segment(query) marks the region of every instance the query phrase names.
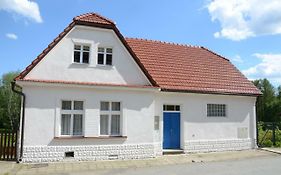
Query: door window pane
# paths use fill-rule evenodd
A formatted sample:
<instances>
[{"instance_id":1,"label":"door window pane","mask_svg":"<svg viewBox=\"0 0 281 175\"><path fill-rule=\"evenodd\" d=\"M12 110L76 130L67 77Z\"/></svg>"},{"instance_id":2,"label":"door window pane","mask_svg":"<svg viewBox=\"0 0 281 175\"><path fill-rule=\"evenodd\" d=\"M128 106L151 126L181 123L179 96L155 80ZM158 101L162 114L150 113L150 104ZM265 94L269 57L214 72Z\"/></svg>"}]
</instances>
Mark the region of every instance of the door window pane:
<instances>
[{"instance_id":1,"label":"door window pane","mask_svg":"<svg viewBox=\"0 0 281 175\"><path fill-rule=\"evenodd\" d=\"M112 111L120 111L120 102L112 102Z\"/></svg>"},{"instance_id":2,"label":"door window pane","mask_svg":"<svg viewBox=\"0 0 281 175\"><path fill-rule=\"evenodd\" d=\"M74 110L83 110L83 101L74 101Z\"/></svg>"},{"instance_id":3,"label":"door window pane","mask_svg":"<svg viewBox=\"0 0 281 175\"><path fill-rule=\"evenodd\" d=\"M62 110L71 110L71 101L62 101Z\"/></svg>"},{"instance_id":4,"label":"door window pane","mask_svg":"<svg viewBox=\"0 0 281 175\"><path fill-rule=\"evenodd\" d=\"M108 130L109 116L107 115L101 115L100 118L100 134L103 135L108 135L108 133L109 135Z\"/></svg>"},{"instance_id":5,"label":"door window pane","mask_svg":"<svg viewBox=\"0 0 281 175\"><path fill-rule=\"evenodd\" d=\"M111 118L111 135L120 135L120 115L112 115Z\"/></svg>"},{"instance_id":6,"label":"door window pane","mask_svg":"<svg viewBox=\"0 0 281 175\"><path fill-rule=\"evenodd\" d=\"M70 135L70 131L71 119L71 115L69 114L62 114L61 119L61 135Z\"/></svg>"},{"instance_id":7,"label":"door window pane","mask_svg":"<svg viewBox=\"0 0 281 175\"><path fill-rule=\"evenodd\" d=\"M74 117L73 120L73 135L82 135L82 122L83 116L80 114L74 114L73 117Z\"/></svg>"}]
</instances>

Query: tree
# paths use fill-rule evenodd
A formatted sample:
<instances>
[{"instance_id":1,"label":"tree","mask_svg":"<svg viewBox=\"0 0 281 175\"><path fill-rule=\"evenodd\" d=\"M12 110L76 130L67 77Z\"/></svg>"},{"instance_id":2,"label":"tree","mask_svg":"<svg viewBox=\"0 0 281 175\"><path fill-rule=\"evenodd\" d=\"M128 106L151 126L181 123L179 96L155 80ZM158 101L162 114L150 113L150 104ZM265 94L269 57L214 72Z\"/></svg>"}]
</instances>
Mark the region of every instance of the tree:
<instances>
[{"instance_id":1,"label":"tree","mask_svg":"<svg viewBox=\"0 0 281 175\"><path fill-rule=\"evenodd\" d=\"M17 94L12 91L11 87L11 83L16 75L18 75L18 72L10 72L5 74L4 74L0 80L0 128L2 128L12 130L17 130L19 126L20 108L21 97Z\"/></svg>"},{"instance_id":2,"label":"tree","mask_svg":"<svg viewBox=\"0 0 281 175\"><path fill-rule=\"evenodd\" d=\"M276 95L274 86L266 79L259 79L261 80L256 80L253 82L256 87L260 89L263 94L262 96L258 98L256 106L257 108L257 117L259 121L270 122L275 122L280 121L280 118L278 113L280 112L280 101Z\"/></svg>"}]
</instances>

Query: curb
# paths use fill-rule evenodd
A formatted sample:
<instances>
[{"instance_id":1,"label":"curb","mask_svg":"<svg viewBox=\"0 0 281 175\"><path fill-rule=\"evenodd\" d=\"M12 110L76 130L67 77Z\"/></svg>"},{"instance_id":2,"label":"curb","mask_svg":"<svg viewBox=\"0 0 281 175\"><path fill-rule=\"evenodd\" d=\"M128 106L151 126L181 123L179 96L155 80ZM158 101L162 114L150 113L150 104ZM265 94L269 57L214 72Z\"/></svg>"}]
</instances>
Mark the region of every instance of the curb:
<instances>
[{"instance_id":1,"label":"curb","mask_svg":"<svg viewBox=\"0 0 281 175\"><path fill-rule=\"evenodd\" d=\"M274 150L269 148L258 148L261 150L270 152L281 155L281 150L279 151Z\"/></svg>"}]
</instances>

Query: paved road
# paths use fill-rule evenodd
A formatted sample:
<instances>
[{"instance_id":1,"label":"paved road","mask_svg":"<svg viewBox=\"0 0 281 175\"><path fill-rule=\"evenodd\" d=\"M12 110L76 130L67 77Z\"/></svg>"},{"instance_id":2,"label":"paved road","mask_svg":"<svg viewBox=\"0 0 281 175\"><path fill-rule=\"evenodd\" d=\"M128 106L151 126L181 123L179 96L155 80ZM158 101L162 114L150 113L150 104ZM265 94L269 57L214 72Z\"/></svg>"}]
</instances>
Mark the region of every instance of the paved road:
<instances>
[{"instance_id":1,"label":"paved road","mask_svg":"<svg viewBox=\"0 0 281 175\"><path fill-rule=\"evenodd\" d=\"M267 157L261 157L253 158L238 160L230 160L222 162L194 163L174 165L161 166L155 167L127 169L118 169L102 171L77 173L71 175L88 175L92 174L103 175L119 174L126 175L153 175L157 174L162 175L186 175L184 174L193 175L281 175L281 156L269 156Z\"/></svg>"}]
</instances>

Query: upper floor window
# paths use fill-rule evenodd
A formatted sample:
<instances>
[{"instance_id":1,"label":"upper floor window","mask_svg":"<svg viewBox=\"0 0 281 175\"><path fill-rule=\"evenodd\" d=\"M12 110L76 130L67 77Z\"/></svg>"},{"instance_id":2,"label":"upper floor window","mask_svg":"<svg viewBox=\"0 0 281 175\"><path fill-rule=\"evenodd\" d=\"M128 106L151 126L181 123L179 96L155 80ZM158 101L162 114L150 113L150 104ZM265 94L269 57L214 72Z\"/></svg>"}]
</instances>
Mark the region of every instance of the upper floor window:
<instances>
[{"instance_id":1,"label":"upper floor window","mask_svg":"<svg viewBox=\"0 0 281 175\"><path fill-rule=\"evenodd\" d=\"M83 45L79 45L75 44L74 47L74 62L77 63L84 63L88 64L89 63L90 47L91 46Z\"/></svg>"},{"instance_id":2,"label":"upper floor window","mask_svg":"<svg viewBox=\"0 0 281 175\"><path fill-rule=\"evenodd\" d=\"M207 116L210 117L226 117L226 105L224 104L207 104Z\"/></svg>"},{"instance_id":3,"label":"upper floor window","mask_svg":"<svg viewBox=\"0 0 281 175\"><path fill-rule=\"evenodd\" d=\"M112 55L113 51L112 48L108 48L100 47L98 49L98 64L101 65L112 65Z\"/></svg>"}]
</instances>

